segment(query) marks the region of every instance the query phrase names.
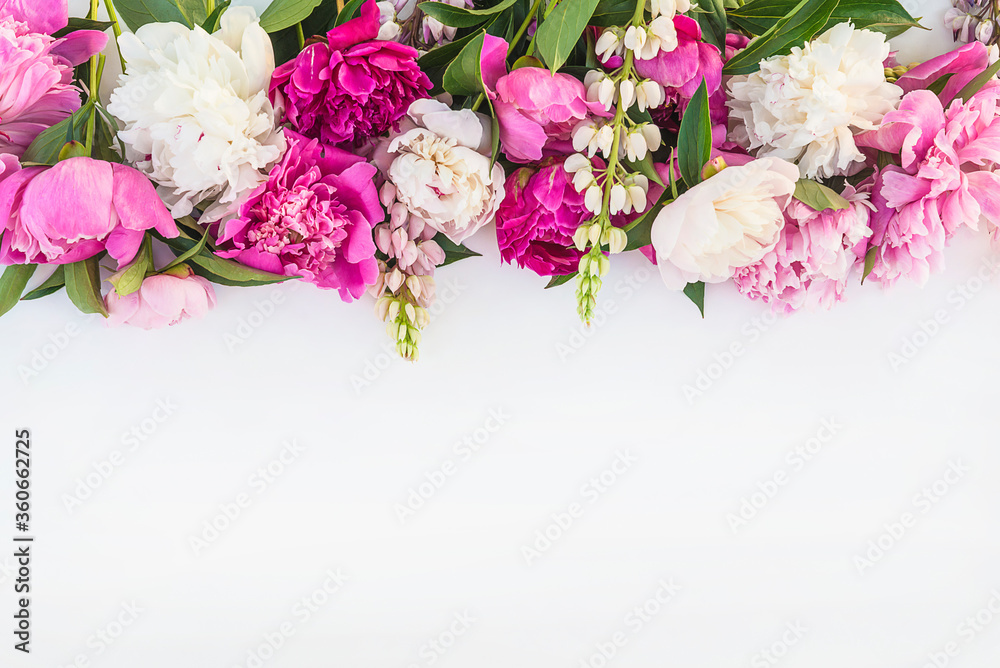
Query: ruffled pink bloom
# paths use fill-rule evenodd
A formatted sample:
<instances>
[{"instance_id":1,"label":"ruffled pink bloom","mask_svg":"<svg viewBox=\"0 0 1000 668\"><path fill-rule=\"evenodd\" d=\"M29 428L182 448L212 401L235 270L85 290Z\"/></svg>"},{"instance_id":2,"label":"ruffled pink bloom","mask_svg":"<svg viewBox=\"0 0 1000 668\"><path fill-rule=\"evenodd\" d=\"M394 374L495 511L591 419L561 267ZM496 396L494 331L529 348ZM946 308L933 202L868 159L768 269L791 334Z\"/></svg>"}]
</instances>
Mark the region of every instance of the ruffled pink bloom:
<instances>
[{"instance_id":1,"label":"ruffled pink bloom","mask_svg":"<svg viewBox=\"0 0 1000 668\"><path fill-rule=\"evenodd\" d=\"M952 51L931 59L910 70L898 79L896 83L906 93L919 90L925 90L943 76L950 76L939 97L943 104L949 104L955 97L959 91L980 74L990 65L988 47L981 42L972 42Z\"/></svg>"},{"instance_id":2,"label":"ruffled pink bloom","mask_svg":"<svg viewBox=\"0 0 1000 668\"><path fill-rule=\"evenodd\" d=\"M784 212L785 222L778 244L756 263L735 271L734 279L740 292L752 299L758 299L770 304L774 312L790 313L803 307L828 309L842 299L852 267L856 265L857 257L852 248L872 234L868 224L871 206L868 194L848 185L842 194L852 205L846 209L817 211L793 198Z\"/></svg>"},{"instance_id":3,"label":"ruffled pink bloom","mask_svg":"<svg viewBox=\"0 0 1000 668\"><path fill-rule=\"evenodd\" d=\"M57 40L45 34L32 32L27 25L7 18L0 18L0 152L14 154L20 157L39 133L66 118L81 106L80 92L73 84L73 68L101 50L107 42L107 35L94 31L78 31Z\"/></svg>"},{"instance_id":4,"label":"ruffled pink bloom","mask_svg":"<svg viewBox=\"0 0 1000 668\"><path fill-rule=\"evenodd\" d=\"M323 41L310 44L294 59L278 67L273 74L269 92L277 108L284 107L284 120L303 135L334 145L348 143L358 146L366 139L380 135L394 127L414 100L425 97L432 84L416 63L418 52L411 47L390 41L376 40L379 30L379 11L375 0L369 0L361 7L361 16L331 30Z\"/></svg>"},{"instance_id":5,"label":"ruffled pink bloom","mask_svg":"<svg viewBox=\"0 0 1000 668\"><path fill-rule=\"evenodd\" d=\"M482 76L495 111L500 129L500 142L508 158L517 162L532 162L548 156L572 153L571 133L574 127L585 119L596 117L609 117L610 113L598 102L588 102L585 88L582 82L568 74L552 74L547 68L523 67L507 73L506 68L507 42L500 38L485 34L481 61Z\"/></svg>"},{"instance_id":6,"label":"ruffled pink bloom","mask_svg":"<svg viewBox=\"0 0 1000 668\"><path fill-rule=\"evenodd\" d=\"M218 254L256 268L278 274L297 276L322 288L338 289L343 300L349 302L361 296L367 286L375 283L378 273L372 229L385 218L374 182L377 170L360 157L334 147L328 147L290 131L286 131L289 147L281 162L272 169L266 183L258 187L239 207L237 216L222 225L218 241Z\"/></svg>"},{"instance_id":7,"label":"ruffled pink bloom","mask_svg":"<svg viewBox=\"0 0 1000 668\"><path fill-rule=\"evenodd\" d=\"M5 230L0 248L0 264L66 264L89 258L105 250L123 266L131 262L138 250L146 230L154 229L170 239L179 235L175 223L150 182L138 171L128 166L76 156L51 166L31 166L22 168L9 158L4 159L5 172L0 176L0 221Z\"/></svg>"},{"instance_id":8,"label":"ruffled pink bloom","mask_svg":"<svg viewBox=\"0 0 1000 668\"><path fill-rule=\"evenodd\" d=\"M128 295L120 296L113 290L104 297L109 316L107 322L109 326L131 325L148 330L177 324L186 318L202 318L216 303L214 289L209 281L196 275L184 264L169 273L155 275L145 278L139 290Z\"/></svg>"},{"instance_id":9,"label":"ruffled pink bloom","mask_svg":"<svg viewBox=\"0 0 1000 668\"><path fill-rule=\"evenodd\" d=\"M877 174L872 199L877 209L872 219L872 244L879 247L872 277L890 284L903 275L923 285L930 274L943 268L943 250L951 236L964 224L975 230L982 215L994 231L1000 223L1000 177L994 171L1000 162L1000 86L989 86L965 103L957 99L945 111L937 96L927 90L915 90L904 97L898 110L886 114L881 129L858 135L857 145L874 148L899 156L900 165L886 167Z\"/></svg>"},{"instance_id":10,"label":"ruffled pink bloom","mask_svg":"<svg viewBox=\"0 0 1000 668\"><path fill-rule=\"evenodd\" d=\"M68 26L68 0L0 0L0 17L8 17L27 25L28 29L33 32L50 34Z\"/></svg>"}]
</instances>

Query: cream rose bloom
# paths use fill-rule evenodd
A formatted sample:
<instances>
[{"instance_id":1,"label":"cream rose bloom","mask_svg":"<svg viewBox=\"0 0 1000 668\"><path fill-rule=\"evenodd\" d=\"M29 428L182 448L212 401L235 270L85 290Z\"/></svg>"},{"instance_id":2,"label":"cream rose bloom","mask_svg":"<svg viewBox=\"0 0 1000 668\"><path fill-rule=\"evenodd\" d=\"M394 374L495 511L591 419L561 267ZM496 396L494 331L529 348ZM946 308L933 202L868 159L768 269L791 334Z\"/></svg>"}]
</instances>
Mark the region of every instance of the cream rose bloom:
<instances>
[{"instance_id":1,"label":"cream rose bloom","mask_svg":"<svg viewBox=\"0 0 1000 668\"><path fill-rule=\"evenodd\" d=\"M270 38L260 26L252 7L231 7L222 16L219 31L211 35L199 27L191 29L176 23L150 23L120 37L119 44L128 65L109 101L108 110L125 125L119 136L125 145L127 160L157 183L159 193L175 217L185 216L204 200L216 200L205 212L205 221L219 220L232 203L267 179L267 171L282 155L286 146L284 135L276 128L275 114L266 92L275 66Z\"/></svg>"},{"instance_id":2,"label":"cream rose bloom","mask_svg":"<svg viewBox=\"0 0 1000 668\"><path fill-rule=\"evenodd\" d=\"M897 107L903 90L885 79L883 61L889 56L889 46L883 34L855 28L850 23L840 23L801 48L793 48L789 55L774 57L761 61L759 71L749 75L734 76L729 81L732 139L759 157L773 156L798 163L803 178L823 178L860 171L864 163L864 156L855 144L854 134L878 128L884 115Z\"/></svg>"},{"instance_id":3,"label":"cream rose bloom","mask_svg":"<svg viewBox=\"0 0 1000 668\"><path fill-rule=\"evenodd\" d=\"M729 280L737 269L759 261L778 241L784 222L783 211L795 189L799 174L797 168L789 162L774 158L762 158L741 166L729 167L685 192L659 212L651 227L651 243L656 252L657 265L665 284L671 289L683 289L687 283L701 281L713 283Z\"/></svg>"},{"instance_id":4,"label":"cream rose bloom","mask_svg":"<svg viewBox=\"0 0 1000 668\"><path fill-rule=\"evenodd\" d=\"M399 133L381 143L375 153L375 162L389 182L395 186L395 197L411 213L456 243L462 242L492 220L504 197L504 170L498 163L490 167L491 133L486 117L470 110L453 110L446 104L434 99L421 99L413 102L401 124Z\"/></svg>"}]
</instances>

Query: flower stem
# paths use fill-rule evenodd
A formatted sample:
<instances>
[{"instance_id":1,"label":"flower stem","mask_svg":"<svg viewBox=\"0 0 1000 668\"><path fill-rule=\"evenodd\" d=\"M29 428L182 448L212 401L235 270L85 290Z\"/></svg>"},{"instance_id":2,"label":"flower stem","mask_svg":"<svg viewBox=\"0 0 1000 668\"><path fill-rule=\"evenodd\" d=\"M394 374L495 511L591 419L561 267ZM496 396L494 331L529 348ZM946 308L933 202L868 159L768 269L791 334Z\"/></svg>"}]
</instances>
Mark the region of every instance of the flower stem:
<instances>
[{"instance_id":1,"label":"flower stem","mask_svg":"<svg viewBox=\"0 0 1000 668\"><path fill-rule=\"evenodd\" d=\"M109 19L112 23L112 28L115 38L116 49L119 55L122 71L124 74L126 67L126 63L120 49L118 41L122 34L121 26L112 0L103 0Z\"/></svg>"},{"instance_id":2,"label":"flower stem","mask_svg":"<svg viewBox=\"0 0 1000 668\"><path fill-rule=\"evenodd\" d=\"M206 12L209 17L215 10L215 0L206 0Z\"/></svg>"},{"instance_id":3,"label":"flower stem","mask_svg":"<svg viewBox=\"0 0 1000 668\"><path fill-rule=\"evenodd\" d=\"M305 39L304 34L303 27L301 22L296 24L296 29L299 47L300 50L304 49L305 45Z\"/></svg>"},{"instance_id":4,"label":"flower stem","mask_svg":"<svg viewBox=\"0 0 1000 668\"><path fill-rule=\"evenodd\" d=\"M535 0L525 19L517 32L512 39L508 49L508 56L511 54L524 35L531 22L536 15L542 0Z\"/></svg>"}]
</instances>

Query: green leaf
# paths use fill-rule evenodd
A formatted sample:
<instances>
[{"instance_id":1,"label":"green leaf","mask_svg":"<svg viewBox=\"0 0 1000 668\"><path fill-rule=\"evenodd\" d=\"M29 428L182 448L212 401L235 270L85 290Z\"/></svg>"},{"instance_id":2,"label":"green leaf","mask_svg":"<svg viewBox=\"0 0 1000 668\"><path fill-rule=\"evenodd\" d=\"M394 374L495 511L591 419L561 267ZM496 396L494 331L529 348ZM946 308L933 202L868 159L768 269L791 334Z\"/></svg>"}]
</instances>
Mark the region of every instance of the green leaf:
<instances>
[{"instance_id":1,"label":"green leaf","mask_svg":"<svg viewBox=\"0 0 1000 668\"><path fill-rule=\"evenodd\" d=\"M330 30L335 27L338 14L337 0L321 0L320 4L313 11L302 23L304 33L306 38L316 35L324 35Z\"/></svg>"},{"instance_id":2,"label":"green leaf","mask_svg":"<svg viewBox=\"0 0 1000 668\"><path fill-rule=\"evenodd\" d=\"M433 239L442 249L445 253L445 261L440 266L442 267L464 259L481 256L482 255L462 245L456 244L449 239L444 234L438 233Z\"/></svg>"},{"instance_id":3,"label":"green leaf","mask_svg":"<svg viewBox=\"0 0 1000 668\"><path fill-rule=\"evenodd\" d=\"M28 282L36 269L36 265L32 264L8 265L0 278L0 316L8 312L19 301Z\"/></svg>"},{"instance_id":4,"label":"green leaf","mask_svg":"<svg viewBox=\"0 0 1000 668\"><path fill-rule=\"evenodd\" d=\"M183 13L171 0L115 0L114 5L119 16L133 32L145 24L159 22L177 22L193 28L192 24L187 22Z\"/></svg>"},{"instance_id":5,"label":"green leaf","mask_svg":"<svg viewBox=\"0 0 1000 668\"><path fill-rule=\"evenodd\" d=\"M722 54L725 54L725 44L727 32L727 14L722 0L699 0L698 5L703 11L697 14L697 20L702 30L704 40L718 48Z\"/></svg>"},{"instance_id":6,"label":"green leaf","mask_svg":"<svg viewBox=\"0 0 1000 668\"><path fill-rule=\"evenodd\" d=\"M350 0L338 14L335 21L334 25L337 26L341 25L354 18L360 8L367 0Z\"/></svg>"},{"instance_id":7,"label":"green leaf","mask_svg":"<svg viewBox=\"0 0 1000 668\"><path fill-rule=\"evenodd\" d=\"M319 4L321 0L274 0L260 16L260 26L268 33L276 32L291 27L307 18Z\"/></svg>"},{"instance_id":8,"label":"green leaf","mask_svg":"<svg viewBox=\"0 0 1000 668\"><path fill-rule=\"evenodd\" d=\"M79 30L93 30L102 32L113 26L113 23L109 21L101 21L82 18L70 17L67 27L53 33L53 37L58 39Z\"/></svg>"},{"instance_id":9,"label":"green leaf","mask_svg":"<svg viewBox=\"0 0 1000 668\"><path fill-rule=\"evenodd\" d=\"M500 154L500 131L498 119L496 112L491 100L488 97L486 98L491 110L491 159L490 168L491 174Z\"/></svg>"},{"instance_id":10,"label":"green leaf","mask_svg":"<svg viewBox=\"0 0 1000 668\"><path fill-rule=\"evenodd\" d=\"M78 141L85 141L87 120L93 107L89 105L85 105L65 119L40 133L29 146L21 160L22 163L35 163L47 165L53 165L58 161L60 153L67 142Z\"/></svg>"},{"instance_id":11,"label":"green leaf","mask_svg":"<svg viewBox=\"0 0 1000 668\"><path fill-rule=\"evenodd\" d=\"M440 2L421 2L418 6L425 14L440 21L444 25L458 28L478 26L493 16L502 12L515 4L519 0L504 0L495 6L481 9L469 9Z\"/></svg>"},{"instance_id":12,"label":"green leaf","mask_svg":"<svg viewBox=\"0 0 1000 668\"><path fill-rule=\"evenodd\" d=\"M191 259L196 255L201 254L205 248L210 235L206 232L198 242L189 249L181 254L172 262L160 271L165 271L183 263Z\"/></svg>"},{"instance_id":13,"label":"green leaf","mask_svg":"<svg viewBox=\"0 0 1000 668\"><path fill-rule=\"evenodd\" d=\"M91 314L100 314L107 318L108 314L101 294L100 285L101 281L99 263L96 256L85 260L70 264L64 266L67 293L70 299L81 312Z\"/></svg>"},{"instance_id":14,"label":"green leaf","mask_svg":"<svg viewBox=\"0 0 1000 668\"><path fill-rule=\"evenodd\" d=\"M645 176L651 181L661 186L665 186L660 176L656 170L654 164L653 156L651 152L647 152L646 156L641 160L632 162L626 158L623 161L630 171L637 172Z\"/></svg>"},{"instance_id":15,"label":"green leaf","mask_svg":"<svg viewBox=\"0 0 1000 668\"><path fill-rule=\"evenodd\" d=\"M131 294L139 290L146 276L153 268L150 237L146 235L143 240L138 255L130 265L109 278L118 295L123 296Z\"/></svg>"},{"instance_id":16,"label":"green leaf","mask_svg":"<svg viewBox=\"0 0 1000 668\"><path fill-rule=\"evenodd\" d=\"M625 229L628 234L628 242L624 251L636 250L651 244L651 228L656 218L662 209L673 200L670 192L665 191L658 200L640 217L628 224Z\"/></svg>"},{"instance_id":17,"label":"green leaf","mask_svg":"<svg viewBox=\"0 0 1000 668\"><path fill-rule=\"evenodd\" d=\"M886 34L890 38L901 34L912 27L923 28L897 0L842 0L820 32L824 31L839 23L850 21L858 28L865 28ZM791 11L796 4L796 0L753 0L743 6L728 12L730 23L754 35L762 34Z\"/></svg>"},{"instance_id":18,"label":"green leaf","mask_svg":"<svg viewBox=\"0 0 1000 668\"><path fill-rule=\"evenodd\" d=\"M956 99L961 99L966 103L989 82L1000 70L1000 61L992 65L971 81L957 94Z\"/></svg>"},{"instance_id":19,"label":"green leaf","mask_svg":"<svg viewBox=\"0 0 1000 668\"><path fill-rule=\"evenodd\" d=\"M173 0L185 19L189 27L200 26L207 20L207 12L204 0Z\"/></svg>"},{"instance_id":20,"label":"green leaf","mask_svg":"<svg viewBox=\"0 0 1000 668\"><path fill-rule=\"evenodd\" d=\"M89 155L85 145L78 141L72 141L65 144L60 151L58 157L58 161L62 161L74 157L89 157Z\"/></svg>"},{"instance_id":21,"label":"green leaf","mask_svg":"<svg viewBox=\"0 0 1000 668\"><path fill-rule=\"evenodd\" d=\"M826 186L810 179L801 179L797 181L793 197L818 212L826 210L842 210L850 208L850 203L837 192Z\"/></svg>"},{"instance_id":22,"label":"green leaf","mask_svg":"<svg viewBox=\"0 0 1000 668\"><path fill-rule=\"evenodd\" d=\"M44 297L52 294L65 287L64 269L64 265L57 265L55 270L43 283L33 290L29 292L20 299L23 301L32 300Z\"/></svg>"},{"instance_id":23,"label":"green leaf","mask_svg":"<svg viewBox=\"0 0 1000 668\"><path fill-rule=\"evenodd\" d=\"M452 42L433 49L422 56L418 59L418 64L423 71L432 68L442 66L452 62L455 58L469 42L478 37L481 33L475 32L458 39Z\"/></svg>"},{"instance_id":24,"label":"green leaf","mask_svg":"<svg viewBox=\"0 0 1000 668\"><path fill-rule=\"evenodd\" d=\"M682 292L699 308L702 318L704 318L705 310L704 302L705 300L705 283L700 281L693 283L688 283Z\"/></svg>"},{"instance_id":25,"label":"green leaf","mask_svg":"<svg viewBox=\"0 0 1000 668\"><path fill-rule=\"evenodd\" d=\"M729 75L749 74L758 70L760 61L774 55L788 53L792 47L799 46L813 38L825 25L838 5L838 0L801 0L787 15L773 24L769 29L730 60L724 67L724 74Z\"/></svg>"},{"instance_id":26,"label":"green leaf","mask_svg":"<svg viewBox=\"0 0 1000 668\"><path fill-rule=\"evenodd\" d=\"M203 23L202 26L206 32L213 33L219 29L220 20L222 15L230 5L232 3L228 0L216 6L215 10L206 19Z\"/></svg>"},{"instance_id":27,"label":"green leaf","mask_svg":"<svg viewBox=\"0 0 1000 668\"><path fill-rule=\"evenodd\" d=\"M476 36L464 46L459 54L445 70L442 82L444 89L454 95L476 95L483 92L483 86L480 68L480 60L484 39L484 31L479 31Z\"/></svg>"},{"instance_id":28,"label":"green leaf","mask_svg":"<svg viewBox=\"0 0 1000 668\"><path fill-rule=\"evenodd\" d=\"M575 271L571 273L563 275L552 276L549 282L543 288L547 289L559 286L567 283L574 279L577 275L579 273Z\"/></svg>"},{"instance_id":29,"label":"green leaf","mask_svg":"<svg viewBox=\"0 0 1000 668\"><path fill-rule=\"evenodd\" d=\"M258 270L231 260L218 257L204 248L199 254L189 257L188 261L195 273L217 284L230 286L247 287L278 283L297 278L299 276L289 276ZM198 241L184 235L176 238L157 237L171 248L177 256L182 256L197 245L205 241L205 237Z\"/></svg>"},{"instance_id":30,"label":"green leaf","mask_svg":"<svg viewBox=\"0 0 1000 668\"><path fill-rule=\"evenodd\" d=\"M538 27L535 37L535 42L539 53L548 66L551 72L555 73L563 65L589 23L599 0L568 0L560 3Z\"/></svg>"},{"instance_id":31,"label":"green leaf","mask_svg":"<svg viewBox=\"0 0 1000 668\"><path fill-rule=\"evenodd\" d=\"M871 273L874 267L878 254L879 246L871 246L867 251L865 256L863 274L862 272L861 284L863 284L868 275Z\"/></svg>"},{"instance_id":32,"label":"green leaf","mask_svg":"<svg viewBox=\"0 0 1000 668\"><path fill-rule=\"evenodd\" d=\"M711 159L712 139L708 96L706 83L704 78L682 118L678 138L678 158L681 175L688 187L692 187L701 181L702 166Z\"/></svg>"},{"instance_id":33,"label":"green leaf","mask_svg":"<svg viewBox=\"0 0 1000 668\"><path fill-rule=\"evenodd\" d=\"M628 24L631 20L635 12L635 0L600 0L597 5L589 24L602 27L621 26Z\"/></svg>"}]
</instances>

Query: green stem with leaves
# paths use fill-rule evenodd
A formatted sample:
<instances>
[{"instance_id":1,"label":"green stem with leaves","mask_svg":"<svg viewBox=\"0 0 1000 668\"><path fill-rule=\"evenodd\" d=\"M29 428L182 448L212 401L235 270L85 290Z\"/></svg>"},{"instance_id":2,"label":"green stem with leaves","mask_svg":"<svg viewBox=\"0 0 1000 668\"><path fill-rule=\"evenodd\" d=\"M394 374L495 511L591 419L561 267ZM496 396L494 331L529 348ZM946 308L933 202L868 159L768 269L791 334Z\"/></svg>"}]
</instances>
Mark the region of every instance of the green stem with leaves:
<instances>
[{"instance_id":1,"label":"green stem with leaves","mask_svg":"<svg viewBox=\"0 0 1000 668\"><path fill-rule=\"evenodd\" d=\"M126 67L126 62L121 53L119 42L122 32L121 26L114 6L113 0L104 0L104 4L110 20L112 23L112 28L115 38L116 49L118 53L122 70L124 74Z\"/></svg>"}]
</instances>

